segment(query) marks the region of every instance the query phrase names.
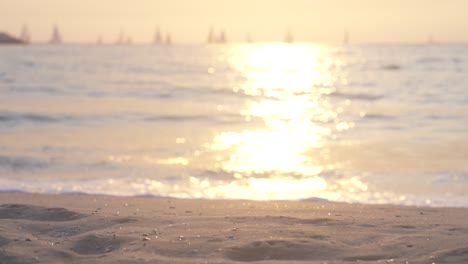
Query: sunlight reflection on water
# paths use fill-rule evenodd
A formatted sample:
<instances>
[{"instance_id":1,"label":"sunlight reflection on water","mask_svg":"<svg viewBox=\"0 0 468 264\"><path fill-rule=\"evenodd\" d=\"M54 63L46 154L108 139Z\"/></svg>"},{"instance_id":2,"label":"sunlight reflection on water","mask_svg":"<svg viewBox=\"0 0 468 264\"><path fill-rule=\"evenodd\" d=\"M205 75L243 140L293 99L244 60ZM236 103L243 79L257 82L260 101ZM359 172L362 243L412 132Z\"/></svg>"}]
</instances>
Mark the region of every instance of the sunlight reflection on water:
<instances>
[{"instance_id":1,"label":"sunlight reflection on water","mask_svg":"<svg viewBox=\"0 0 468 264\"><path fill-rule=\"evenodd\" d=\"M116 195L148 195L190 198L303 199L315 197L336 201L370 203L392 203L418 205L467 205L468 167L468 139L466 131L468 116L466 83L468 55L466 46L439 45L429 46L333 46L305 44L257 43L243 44L157 47L153 46L116 47L70 46L53 47L33 46L0 50L11 62L0 64L4 79L0 78L0 150L0 190L36 192L75 192Z\"/></svg>"},{"instance_id":2,"label":"sunlight reflection on water","mask_svg":"<svg viewBox=\"0 0 468 264\"><path fill-rule=\"evenodd\" d=\"M263 119L264 127L259 129L246 129L240 132L226 131L219 133L207 147L215 151L222 151L229 154L217 159L217 167L235 175L236 180L228 184L206 188L206 192L216 196L224 192L230 197L256 199L297 199L312 196L329 190L328 181L319 175L325 169L336 169L340 164L325 164L317 161L316 157L311 156L311 150L320 156L328 141L335 139L335 133L352 128L353 123L341 122L338 118L344 107L331 105L324 96L333 91L333 83L341 76L334 76L329 64L319 62L324 59L320 47L282 44L266 44L251 46L239 46L233 47L227 60L233 68L242 73L246 80L234 88L234 92L257 96L262 99L247 100L244 107L240 112L247 122L253 118Z\"/></svg>"}]
</instances>

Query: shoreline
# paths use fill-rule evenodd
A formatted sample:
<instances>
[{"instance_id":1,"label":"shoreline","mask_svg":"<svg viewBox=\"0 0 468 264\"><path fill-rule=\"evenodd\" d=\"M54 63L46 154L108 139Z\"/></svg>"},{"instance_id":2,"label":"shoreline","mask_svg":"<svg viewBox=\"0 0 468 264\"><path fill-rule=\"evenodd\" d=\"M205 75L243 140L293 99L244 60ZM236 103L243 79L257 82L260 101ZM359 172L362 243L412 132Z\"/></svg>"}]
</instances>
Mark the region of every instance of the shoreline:
<instances>
[{"instance_id":1,"label":"shoreline","mask_svg":"<svg viewBox=\"0 0 468 264\"><path fill-rule=\"evenodd\" d=\"M69 195L10 193L0 193L0 263L7 263L242 263L256 261L267 263L357 263L464 263L468 262L468 208L447 208L352 204L306 201L201 200L145 197L122 197L94 195Z\"/></svg>"},{"instance_id":2,"label":"shoreline","mask_svg":"<svg viewBox=\"0 0 468 264\"><path fill-rule=\"evenodd\" d=\"M266 202L307 203L341 204L346 205L380 206L400 207L419 208L457 209L468 209L468 206L460 205L447 205L440 203L428 203L424 204L420 203L387 203L357 202L335 201L317 197L303 198L295 200L280 200L282 199L274 200L249 199L235 198L202 198L162 196L150 194L138 195L117 195L102 193L69 192L58 193L48 192L30 192L19 190L0 190L0 196L10 194L38 195L41 196L65 196L104 197L113 198L111 197L120 198L137 199L141 198L150 199L186 200L197 201L223 201L228 202L233 201L256 202Z\"/></svg>"}]
</instances>

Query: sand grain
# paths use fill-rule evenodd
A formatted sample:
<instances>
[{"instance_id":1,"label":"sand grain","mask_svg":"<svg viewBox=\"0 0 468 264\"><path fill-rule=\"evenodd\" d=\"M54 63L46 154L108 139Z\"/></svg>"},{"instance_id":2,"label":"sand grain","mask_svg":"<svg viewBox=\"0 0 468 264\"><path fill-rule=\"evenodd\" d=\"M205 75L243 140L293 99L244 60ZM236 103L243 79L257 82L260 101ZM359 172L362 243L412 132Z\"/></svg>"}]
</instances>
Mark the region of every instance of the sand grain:
<instances>
[{"instance_id":1,"label":"sand grain","mask_svg":"<svg viewBox=\"0 0 468 264\"><path fill-rule=\"evenodd\" d=\"M0 263L233 263L257 262L268 263L368 263L468 263L468 209L357 205L316 202L273 202L202 200L185 200L154 198L135 198L77 195L41 195L14 193L1 193L0 198Z\"/></svg>"}]
</instances>

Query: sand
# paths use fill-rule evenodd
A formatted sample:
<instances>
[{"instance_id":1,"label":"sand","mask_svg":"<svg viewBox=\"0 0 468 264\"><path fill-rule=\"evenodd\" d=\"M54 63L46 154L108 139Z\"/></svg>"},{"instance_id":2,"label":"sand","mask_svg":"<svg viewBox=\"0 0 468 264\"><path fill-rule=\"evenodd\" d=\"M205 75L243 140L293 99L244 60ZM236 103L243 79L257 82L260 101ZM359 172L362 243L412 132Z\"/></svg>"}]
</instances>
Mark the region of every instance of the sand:
<instances>
[{"instance_id":1,"label":"sand","mask_svg":"<svg viewBox=\"0 0 468 264\"><path fill-rule=\"evenodd\" d=\"M266 202L219 200L185 200L158 198L136 198L78 195L43 195L16 193L0 193L0 263L243 263L248 262L271 263L468 263L468 209L444 208L424 208L393 206L346 204L319 202L290 202L272 201Z\"/></svg>"}]
</instances>

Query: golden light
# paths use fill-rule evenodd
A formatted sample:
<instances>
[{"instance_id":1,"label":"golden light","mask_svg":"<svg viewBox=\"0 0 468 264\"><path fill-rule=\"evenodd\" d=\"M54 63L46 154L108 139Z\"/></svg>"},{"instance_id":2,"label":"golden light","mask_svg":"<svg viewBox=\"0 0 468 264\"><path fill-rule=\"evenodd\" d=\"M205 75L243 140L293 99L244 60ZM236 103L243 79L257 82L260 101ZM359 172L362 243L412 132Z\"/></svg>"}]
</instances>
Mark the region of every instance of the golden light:
<instances>
[{"instance_id":1,"label":"golden light","mask_svg":"<svg viewBox=\"0 0 468 264\"><path fill-rule=\"evenodd\" d=\"M238 198L263 199L291 199L314 195L327 189L327 181L319 176L323 170L332 166L317 161L320 160L309 153L316 151L318 155L333 133L351 126L344 121L338 125L339 129L325 125L328 121L335 121L339 114L324 97L334 88L329 86L336 77L331 74L327 63L320 63L319 58L322 52L320 47L307 45L290 45L277 43L248 46L235 46L227 59L231 66L243 74L246 80L233 90L252 96L253 100L247 100L240 112L248 122L254 118L263 120L264 126L254 129L246 129L242 131L227 131L219 133L208 147L213 150L228 154L218 156L218 167L235 175L237 180L223 186L212 186L208 191L218 194L220 192L237 193Z\"/></svg>"},{"instance_id":2,"label":"golden light","mask_svg":"<svg viewBox=\"0 0 468 264\"><path fill-rule=\"evenodd\" d=\"M264 200L279 199L298 199L315 196L337 200L342 199L339 195L345 192L351 195L361 195L353 190L362 191L365 186L358 178L348 181L338 178L326 178L329 173L341 168L330 152L333 147L333 139L340 133L352 128L354 124L340 118L350 103L332 101L329 95L335 91L334 85L342 81L344 74L337 65L342 62L328 50L318 46L305 45L275 44L236 45L224 47L219 57L244 77L241 82L235 81L237 93L246 94L234 106L219 102L213 109L221 114L225 111L242 116L243 123L216 132L201 149L196 149L201 145L195 144L193 152L182 152L164 156L145 154L133 156L109 156L108 160L113 163L138 164L147 167L153 166L174 169L179 173L185 173L183 168L194 171L214 171L216 176L201 174L190 174L188 182L178 185L161 187L167 195L178 197L223 198L235 198ZM170 141L184 146L192 142L186 135L179 135Z\"/></svg>"},{"instance_id":3,"label":"golden light","mask_svg":"<svg viewBox=\"0 0 468 264\"><path fill-rule=\"evenodd\" d=\"M228 184L212 186L203 181L202 181L198 187L204 184L204 191L201 195L201 197L217 198L224 198L226 194L230 194L230 198L239 199L272 200L284 200L299 199L309 196L307 195L322 193L327 188L327 184L325 180L319 177L311 177L303 179L297 179L290 177L273 177L271 178L249 178L244 182L234 181Z\"/></svg>"},{"instance_id":4,"label":"golden light","mask_svg":"<svg viewBox=\"0 0 468 264\"><path fill-rule=\"evenodd\" d=\"M231 54L229 61L232 67L243 73L248 81L235 89L242 90L245 94L252 95L263 95L267 97L279 98L285 95L283 89L287 89L291 94L309 92L315 82L322 79L320 71L317 71L318 63L315 56L319 52L319 48L305 45L291 45L279 43L272 43L253 46L238 46Z\"/></svg>"},{"instance_id":5,"label":"golden light","mask_svg":"<svg viewBox=\"0 0 468 264\"><path fill-rule=\"evenodd\" d=\"M214 147L224 150L234 150L228 160L222 161L221 166L224 170L231 172L237 172L245 174L262 174L270 172L287 173L299 173L303 175L315 175L321 171L321 167L309 163L308 159L305 155L308 145L303 144L316 144L319 139L314 137L314 133L310 135L310 142L305 142L299 137L309 136L305 132L292 133L288 131L270 130L256 130L254 131L246 131L239 133L231 132L223 133L216 138Z\"/></svg>"}]
</instances>

